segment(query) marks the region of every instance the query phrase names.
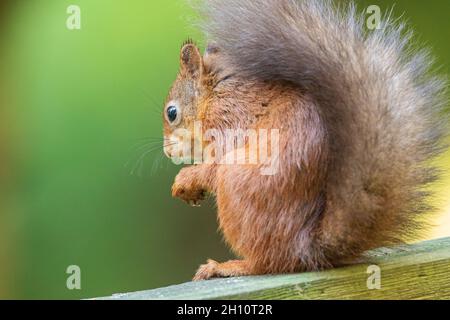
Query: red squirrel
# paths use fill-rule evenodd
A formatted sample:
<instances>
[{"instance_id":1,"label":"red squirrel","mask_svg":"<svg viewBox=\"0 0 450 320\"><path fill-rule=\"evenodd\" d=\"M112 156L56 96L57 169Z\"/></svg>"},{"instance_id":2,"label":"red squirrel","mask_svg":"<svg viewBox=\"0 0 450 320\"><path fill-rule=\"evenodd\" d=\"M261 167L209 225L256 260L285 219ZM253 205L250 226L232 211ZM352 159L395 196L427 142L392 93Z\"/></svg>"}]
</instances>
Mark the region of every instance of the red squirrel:
<instances>
[{"instance_id":1,"label":"red squirrel","mask_svg":"<svg viewBox=\"0 0 450 320\"><path fill-rule=\"evenodd\" d=\"M209 44L204 56L191 40L182 46L180 57L180 71L168 95L163 111L165 152L168 157L174 158L174 148L187 143L206 146L206 139L180 139L176 134L178 129L194 130L194 123L201 123L202 131L213 130L222 137L228 129L279 129L277 170L273 175L261 175L261 163L224 164L219 161L195 164L181 169L173 184L172 195L193 204L198 204L208 192L216 196L219 226L225 240L240 259L221 263L210 260L198 269L194 280L238 276L286 273L319 270L344 265L360 258L365 251L376 247L395 244L417 238L426 227L424 216L432 209L427 205L428 187L439 175L429 162L444 150L443 139L447 132L443 111L445 103L445 81L430 73L431 60L426 51L412 50L410 42L411 35L389 18L380 21L380 28L368 30L363 16L358 15L352 3L343 8L328 0L209 0L202 7L203 27ZM216 151L224 148L223 139L217 138ZM244 150L248 149L248 140L244 140Z\"/></svg>"}]
</instances>

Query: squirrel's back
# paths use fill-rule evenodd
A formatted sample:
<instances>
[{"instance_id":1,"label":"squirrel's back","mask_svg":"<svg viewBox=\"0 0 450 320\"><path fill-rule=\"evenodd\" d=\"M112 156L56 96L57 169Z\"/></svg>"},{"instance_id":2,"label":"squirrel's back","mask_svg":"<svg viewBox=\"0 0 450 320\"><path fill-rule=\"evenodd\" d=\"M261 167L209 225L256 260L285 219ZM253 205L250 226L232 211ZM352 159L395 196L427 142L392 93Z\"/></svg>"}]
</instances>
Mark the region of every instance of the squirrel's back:
<instances>
[{"instance_id":1,"label":"squirrel's back","mask_svg":"<svg viewBox=\"0 0 450 320\"><path fill-rule=\"evenodd\" d=\"M421 216L430 208L426 205L427 187L437 176L429 161L442 151L442 139L445 132L443 116L445 81L430 75L431 60L426 51L414 51L410 44L411 34L395 24L389 17L380 22L379 29L367 30L364 18L356 13L355 7L351 4L340 10L331 0L209 0L202 11L206 17L204 26L210 40L215 43L233 66L248 77L260 80L290 81L313 97L324 120L330 145L328 164L326 195L327 208L322 220L322 226L318 241L332 262L373 247L408 239L422 229Z\"/></svg>"}]
</instances>

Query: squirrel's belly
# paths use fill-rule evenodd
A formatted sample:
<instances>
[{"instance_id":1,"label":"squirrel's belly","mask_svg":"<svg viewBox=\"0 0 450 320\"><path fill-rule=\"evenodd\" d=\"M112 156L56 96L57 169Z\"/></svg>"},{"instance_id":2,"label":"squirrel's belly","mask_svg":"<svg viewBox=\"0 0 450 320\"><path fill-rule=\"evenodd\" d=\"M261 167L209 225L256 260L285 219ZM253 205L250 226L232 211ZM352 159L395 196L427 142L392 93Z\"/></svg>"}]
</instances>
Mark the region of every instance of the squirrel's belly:
<instances>
[{"instance_id":1,"label":"squirrel's belly","mask_svg":"<svg viewBox=\"0 0 450 320\"><path fill-rule=\"evenodd\" d=\"M295 194L283 194L278 190L262 190L260 182L261 176L253 175L254 178L250 178L251 174L247 176L245 168L236 168L229 166L220 170L217 192L218 217L220 228L226 241L237 255L252 263L259 268L266 270L280 272L291 272L297 269L303 238L302 231L305 220L301 213L300 206L305 207Z\"/></svg>"}]
</instances>

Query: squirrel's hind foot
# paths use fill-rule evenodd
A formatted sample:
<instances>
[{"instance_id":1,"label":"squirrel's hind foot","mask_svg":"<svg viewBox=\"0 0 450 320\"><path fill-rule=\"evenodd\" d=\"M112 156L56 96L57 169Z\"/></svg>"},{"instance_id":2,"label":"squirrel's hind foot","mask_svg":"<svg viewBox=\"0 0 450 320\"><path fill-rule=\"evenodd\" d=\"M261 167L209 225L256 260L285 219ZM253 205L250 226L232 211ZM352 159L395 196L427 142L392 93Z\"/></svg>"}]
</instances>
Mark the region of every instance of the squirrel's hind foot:
<instances>
[{"instance_id":1,"label":"squirrel's hind foot","mask_svg":"<svg viewBox=\"0 0 450 320\"><path fill-rule=\"evenodd\" d=\"M251 269L248 265L246 261L242 260L231 260L227 262L223 263L219 263L216 261L209 259L206 264L201 265L194 276L193 281L207 280L213 278L222 278L229 277L246 276L254 274Z\"/></svg>"}]
</instances>

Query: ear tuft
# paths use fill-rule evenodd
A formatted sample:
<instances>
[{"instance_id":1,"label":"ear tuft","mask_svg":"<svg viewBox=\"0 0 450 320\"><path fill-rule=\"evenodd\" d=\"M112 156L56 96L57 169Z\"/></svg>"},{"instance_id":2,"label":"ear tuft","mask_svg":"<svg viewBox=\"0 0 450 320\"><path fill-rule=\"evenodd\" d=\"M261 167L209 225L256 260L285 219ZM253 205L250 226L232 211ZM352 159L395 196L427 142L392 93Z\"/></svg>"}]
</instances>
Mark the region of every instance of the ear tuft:
<instances>
[{"instance_id":1,"label":"ear tuft","mask_svg":"<svg viewBox=\"0 0 450 320\"><path fill-rule=\"evenodd\" d=\"M203 62L202 57L198 48L193 44L191 40L188 40L181 49L180 58L181 70L189 75L195 79L199 77L203 70Z\"/></svg>"},{"instance_id":2,"label":"ear tuft","mask_svg":"<svg viewBox=\"0 0 450 320\"><path fill-rule=\"evenodd\" d=\"M187 45L195 45L195 42L192 40L194 39L188 38L182 43L181 48L182 48Z\"/></svg>"}]
</instances>

